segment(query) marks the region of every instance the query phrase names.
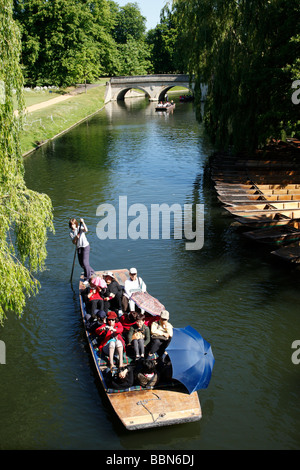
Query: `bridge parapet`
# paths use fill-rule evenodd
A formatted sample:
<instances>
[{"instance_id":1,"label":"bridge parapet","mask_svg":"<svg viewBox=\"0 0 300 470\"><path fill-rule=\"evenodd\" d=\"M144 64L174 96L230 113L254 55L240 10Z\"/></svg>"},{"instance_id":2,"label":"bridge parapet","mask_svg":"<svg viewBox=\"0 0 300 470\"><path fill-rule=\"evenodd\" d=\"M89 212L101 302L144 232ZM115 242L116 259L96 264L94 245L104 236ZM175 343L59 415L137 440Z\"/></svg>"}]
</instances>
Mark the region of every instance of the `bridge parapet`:
<instances>
[{"instance_id":1,"label":"bridge parapet","mask_svg":"<svg viewBox=\"0 0 300 470\"><path fill-rule=\"evenodd\" d=\"M159 83L180 82L189 83L189 75L181 74L158 74L154 75L150 75L130 76L124 76L114 77L110 79L111 84L116 84L139 83L144 84L155 83Z\"/></svg>"}]
</instances>

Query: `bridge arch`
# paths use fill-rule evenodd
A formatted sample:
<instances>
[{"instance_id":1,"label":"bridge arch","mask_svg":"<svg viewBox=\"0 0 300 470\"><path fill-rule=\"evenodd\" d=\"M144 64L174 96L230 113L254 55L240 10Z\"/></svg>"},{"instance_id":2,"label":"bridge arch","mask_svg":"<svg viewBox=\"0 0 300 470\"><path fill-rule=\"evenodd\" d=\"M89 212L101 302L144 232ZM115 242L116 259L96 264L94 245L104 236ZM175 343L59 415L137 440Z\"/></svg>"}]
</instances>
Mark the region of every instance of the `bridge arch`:
<instances>
[{"instance_id":1,"label":"bridge arch","mask_svg":"<svg viewBox=\"0 0 300 470\"><path fill-rule=\"evenodd\" d=\"M124 100L125 96L129 91L133 89L133 87L129 87L121 89L117 92L113 101L116 100ZM147 91L140 87L134 87L134 89L137 89L143 92L144 93L150 98L147 92Z\"/></svg>"},{"instance_id":2,"label":"bridge arch","mask_svg":"<svg viewBox=\"0 0 300 470\"><path fill-rule=\"evenodd\" d=\"M164 90L163 89L159 95L158 100L159 101L164 101L165 96L168 92L170 90L177 85L167 86ZM193 94L193 90L189 87L183 85L181 86L189 91L189 93Z\"/></svg>"}]
</instances>

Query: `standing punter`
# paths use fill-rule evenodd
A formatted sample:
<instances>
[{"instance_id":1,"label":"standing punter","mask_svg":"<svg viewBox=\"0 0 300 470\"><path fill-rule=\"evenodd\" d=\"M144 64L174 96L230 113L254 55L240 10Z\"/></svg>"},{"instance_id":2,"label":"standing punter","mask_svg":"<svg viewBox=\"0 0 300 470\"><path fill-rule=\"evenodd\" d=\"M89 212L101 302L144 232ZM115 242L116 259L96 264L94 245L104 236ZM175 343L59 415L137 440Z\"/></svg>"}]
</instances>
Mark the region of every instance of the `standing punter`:
<instances>
[{"instance_id":1,"label":"standing punter","mask_svg":"<svg viewBox=\"0 0 300 470\"><path fill-rule=\"evenodd\" d=\"M88 230L86 225L83 219L81 217L79 227L76 218L71 218L69 222L69 226L71 230L70 233L70 237L72 241L77 247L78 260L80 265L84 270L84 278L88 281L91 276L94 272L94 271L90 266L89 262L90 246L85 234Z\"/></svg>"}]
</instances>

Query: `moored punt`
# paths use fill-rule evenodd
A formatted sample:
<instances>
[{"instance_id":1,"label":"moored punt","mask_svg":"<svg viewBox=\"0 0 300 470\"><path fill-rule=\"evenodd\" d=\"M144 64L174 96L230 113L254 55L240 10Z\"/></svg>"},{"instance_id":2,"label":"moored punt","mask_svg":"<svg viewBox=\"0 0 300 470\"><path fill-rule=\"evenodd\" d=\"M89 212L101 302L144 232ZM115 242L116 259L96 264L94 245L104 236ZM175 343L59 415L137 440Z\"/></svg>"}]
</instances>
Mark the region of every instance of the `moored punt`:
<instances>
[{"instance_id":1,"label":"moored punt","mask_svg":"<svg viewBox=\"0 0 300 470\"><path fill-rule=\"evenodd\" d=\"M283 198L286 196L292 196L296 197L297 195L300 199L300 189L286 189L288 190L282 189L269 189L261 190L257 188L247 189L220 189L216 188L216 192L221 196L225 196L229 198L233 197L235 198L240 197L244 197L253 198L261 196L270 197L278 197Z\"/></svg>"},{"instance_id":2,"label":"moored punt","mask_svg":"<svg viewBox=\"0 0 300 470\"><path fill-rule=\"evenodd\" d=\"M234 215L245 216L251 216L252 214L277 213L284 214L292 218L298 218L296 213L300 214L300 202L286 202L288 203L274 202L270 203L262 200L260 205L259 201L255 204L228 206L223 206L224 209Z\"/></svg>"},{"instance_id":3,"label":"moored punt","mask_svg":"<svg viewBox=\"0 0 300 470\"><path fill-rule=\"evenodd\" d=\"M242 233L245 237L253 241L266 244L273 244L290 243L295 242L300 239L300 232L299 227L300 225L298 221L293 220L288 223L284 225L261 229L260 229Z\"/></svg>"},{"instance_id":4,"label":"moored punt","mask_svg":"<svg viewBox=\"0 0 300 470\"><path fill-rule=\"evenodd\" d=\"M219 195L218 198L223 204L230 206L234 206L254 204L257 205L265 204L269 202L273 204L279 202L283 204L292 202L296 203L300 203L300 195L276 195L266 196L264 193L256 195L243 196L233 197L235 196L228 197Z\"/></svg>"},{"instance_id":5,"label":"moored punt","mask_svg":"<svg viewBox=\"0 0 300 470\"><path fill-rule=\"evenodd\" d=\"M180 95L179 100L182 102L189 102L194 100L194 96L189 94L187 95Z\"/></svg>"},{"instance_id":6,"label":"moored punt","mask_svg":"<svg viewBox=\"0 0 300 470\"><path fill-rule=\"evenodd\" d=\"M253 181L249 183L233 183L225 182L218 184L216 184L216 188L227 190L233 190L231 189L240 190L253 190L258 189L262 191L267 190L275 190L279 189L288 190L300 189L300 183L289 183L287 184L283 182L279 183L266 183L268 184L254 183Z\"/></svg>"},{"instance_id":7,"label":"moored punt","mask_svg":"<svg viewBox=\"0 0 300 470\"><path fill-rule=\"evenodd\" d=\"M285 225L291 222L293 219L284 215L276 213L277 214L270 214L266 216L264 215L256 215L249 217L235 217L235 222L237 222L241 227L253 229L256 228L268 228Z\"/></svg>"},{"instance_id":8,"label":"moored punt","mask_svg":"<svg viewBox=\"0 0 300 470\"><path fill-rule=\"evenodd\" d=\"M271 252L271 254L285 261L295 264L299 264L300 262L300 242L296 242L280 248L277 250Z\"/></svg>"},{"instance_id":9,"label":"moored punt","mask_svg":"<svg viewBox=\"0 0 300 470\"><path fill-rule=\"evenodd\" d=\"M101 354L95 345L95 336L90 333L86 327L86 314L85 305L80 294L80 303L83 322L89 346L100 381L108 399L113 409L127 430L133 430L177 424L200 420L202 415L198 395L196 391L189 393L186 387L181 383L174 379L164 383L160 383L153 388L151 387L146 389L139 386L134 386L122 391L109 388L105 378L105 371L107 368L107 358ZM127 268L126 269L111 270L119 284L124 285L125 280L129 277ZM130 367L134 367L133 363L124 353L124 363ZM79 293L86 287L83 283L83 277L81 277L79 285ZM104 271L100 271L96 273L101 276Z\"/></svg>"},{"instance_id":10,"label":"moored punt","mask_svg":"<svg viewBox=\"0 0 300 470\"><path fill-rule=\"evenodd\" d=\"M277 186L283 188L287 187L291 185L297 185L298 189L300 186L300 175L296 176L273 176L265 175L267 176L257 175L249 175L242 177L237 175L223 176L217 175L219 176L211 177L215 185L222 186L222 185L231 187L229 186L233 185L243 187L254 185L259 186L267 186L271 187Z\"/></svg>"},{"instance_id":11,"label":"moored punt","mask_svg":"<svg viewBox=\"0 0 300 470\"><path fill-rule=\"evenodd\" d=\"M249 218L253 218L256 216L260 217L264 215L267 217L274 215L284 215L290 219L300 218L300 209L295 209L293 210L289 209L283 210L285 209L278 210L280 209L269 209L267 210L243 211L235 210L231 211L231 214L240 217ZM228 209L230 208L228 205Z\"/></svg>"}]
</instances>

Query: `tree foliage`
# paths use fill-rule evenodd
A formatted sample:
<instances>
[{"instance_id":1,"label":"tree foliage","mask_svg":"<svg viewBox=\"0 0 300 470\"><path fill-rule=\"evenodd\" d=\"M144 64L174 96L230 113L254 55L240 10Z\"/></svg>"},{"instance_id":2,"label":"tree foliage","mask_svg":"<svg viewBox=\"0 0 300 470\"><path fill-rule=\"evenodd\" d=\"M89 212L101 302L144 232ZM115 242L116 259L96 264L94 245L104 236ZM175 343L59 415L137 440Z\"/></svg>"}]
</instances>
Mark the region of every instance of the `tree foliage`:
<instances>
[{"instance_id":1,"label":"tree foliage","mask_svg":"<svg viewBox=\"0 0 300 470\"><path fill-rule=\"evenodd\" d=\"M118 44L125 44L128 40L133 39L138 42L144 39L146 29L145 24L146 18L142 16L137 3L127 3L126 5L120 8L116 15L116 22L115 26L113 30L113 36Z\"/></svg>"},{"instance_id":2,"label":"tree foliage","mask_svg":"<svg viewBox=\"0 0 300 470\"><path fill-rule=\"evenodd\" d=\"M252 150L258 146L264 144L269 137L281 138L286 132L291 133L299 130L298 111L291 101L292 83L299 71L299 33L300 3L296 0L200 0L177 0L174 6L180 27L182 46L186 54L189 73L195 76L197 86L196 91L199 99L200 88L199 83L208 83L208 98L206 103L205 122L212 138L218 148L225 148L232 145L235 150Z\"/></svg>"},{"instance_id":3,"label":"tree foliage","mask_svg":"<svg viewBox=\"0 0 300 470\"><path fill-rule=\"evenodd\" d=\"M127 41L123 44L119 44L118 48L122 59L120 62L119 73L121 75L144 75L152 72L153 68L150 59L150 51L145 41L141 41L137 42L134 38L128 37Z\"/></svg>"},{"instance_id":4,"label":"tree foliage","mask_svg":"<svg viewBox=\"0 0 300 470\"><path fill-rule=\"evenodd\" d=\"M0 321L1 325L8 311L12 311L21 316L27 296L37 292L39 286L38 282L31 273L44 268L46 256L47 229L54 231L52 216L52 207L50 199L47 195L35 192L27 188L24 179L24 171L23 160L19 142L19 134L22 123L24 105L23 94L23 78L19 62L21 49L20 34L12 15L12 0L0 0L0 83L1 87L0 98ZM18 116L14 115L13 100L14 93L16 94L19 112Z\"/></svg>"},{"instance_id":5,"label":"tree foliage","mask_svg":"<svg viewBox=\"0 0 300 470\"><path fill-rule=\"evenodd\" d=\"M48 85L67 86L84 81L90 82L101 76L110 76L124 74L133 74L146 73L152 68L148 58L149 54L145 46L145 19L141 14L139 8L136 3L129 3L123 7L110 0L46 0L14 0L14 16L20 27L22 34L22 63L26 84L31 85ZM136 46L133 49L133 40Z\"/></svg>"},{"instance_id":6,"label":"tree foliage","mask_svg":"<svg viewBox=\"0 0 300 470\"><path fill-rule=\"evenodd\" d=\"M183 57L180 54L181 50L178 39L179 37L177 23L177 18L172 12L167 4L162 10L161 13L160 23L153 29L148 32L147 37L147 41L151 48L151 59L155 73L185 73L185 65Z\"/></svg>"}]
</instances>

